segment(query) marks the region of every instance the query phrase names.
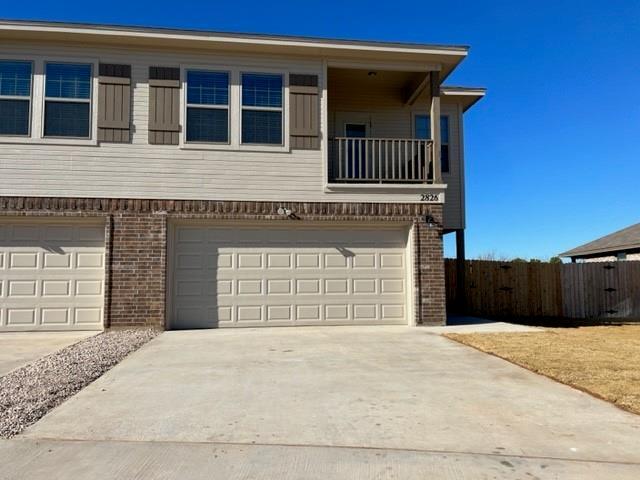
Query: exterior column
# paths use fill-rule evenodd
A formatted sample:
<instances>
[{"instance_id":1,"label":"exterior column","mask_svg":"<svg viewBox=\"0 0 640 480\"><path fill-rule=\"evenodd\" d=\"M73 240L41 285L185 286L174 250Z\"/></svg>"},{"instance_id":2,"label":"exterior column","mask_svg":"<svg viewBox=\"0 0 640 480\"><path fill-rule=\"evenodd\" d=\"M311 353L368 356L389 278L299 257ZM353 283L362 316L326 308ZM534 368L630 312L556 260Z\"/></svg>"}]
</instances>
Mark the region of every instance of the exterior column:
<instances>
[{"instance_id":1,"label":"exterior column","mask_svg":"<svg viewBox=\"0 0 640 480\"><path fill-rule=\"evenodd\" d=\"M457 287L456 292L456 306L459 313L466 313L466 290L465 267L465 238L464 229L459 229L455 231L456 239L456 283Z\"/></svg>"},{"instance_id":2,"label":"exterior column","mask_svg":"<svg viewBox=\"0 0 640 480\"><path fill-rule=\"evenodd\" d=\"M414 245L415 304L416 325L446 325L446 303L445 280L442 231L442 205L432 205L429 214L416 219L414 223Z\"/></svg>"},{"instance_id":3,"label":"exterior column","mask_svg":"<svg viewBox=\"0 0 640 480\"><path fill-rule=\"evenodd\" d=\"M166 214L154 213L116 213L112 217L109 259L109 298L107 327L116 327L151 326L165 329L165 304L166 280L167 221Z\"/></svg>"},{"instance_id":4,"label":"exterior column","mask_svg":"<svg viewBox=\"0 0 640 480\"><path fill-rule=\"evenodd\" d=\"M433 182L437 184L442 183L441 170L441 146L440 109L440 75L438 71L431 71L429 76L430 92L430 132L433 143Z\"/></svg>"}]
</instances>

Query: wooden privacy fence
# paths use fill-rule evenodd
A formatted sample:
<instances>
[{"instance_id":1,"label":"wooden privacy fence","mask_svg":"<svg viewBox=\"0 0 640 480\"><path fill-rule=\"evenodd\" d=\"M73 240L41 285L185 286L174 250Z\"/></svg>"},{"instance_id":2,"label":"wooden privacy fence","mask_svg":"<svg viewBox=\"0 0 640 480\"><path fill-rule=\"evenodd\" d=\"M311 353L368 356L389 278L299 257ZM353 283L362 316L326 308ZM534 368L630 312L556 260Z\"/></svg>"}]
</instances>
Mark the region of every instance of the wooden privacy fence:
<instances>
[{"instance_id":1,"label":"wooden privacy fence","mask_svg":"<svg viewBox=\"0 0 640 480\"><path fill-rule=\"evenodd\" d=\"M540 262L507 262L470 260L465 262L465 283L464 287L465 313L472 315L495 317L522 317L586 319L623 319L640 320L640 262L633 261L556 264ZM461 306L456 302L459 298L456 270L456 260L446 259L445 264L448 309L455 310Z\"/></svg>"}]
</instances>

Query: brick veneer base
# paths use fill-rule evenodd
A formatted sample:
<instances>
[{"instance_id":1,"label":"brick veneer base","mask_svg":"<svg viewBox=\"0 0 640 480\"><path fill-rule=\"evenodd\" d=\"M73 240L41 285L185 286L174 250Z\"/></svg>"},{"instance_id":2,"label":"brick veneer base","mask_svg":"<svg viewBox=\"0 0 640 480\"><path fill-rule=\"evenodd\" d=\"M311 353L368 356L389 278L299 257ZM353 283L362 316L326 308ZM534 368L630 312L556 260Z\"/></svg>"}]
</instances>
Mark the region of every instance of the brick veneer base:
<instances>
[{"instance_id":1,"label":"brick veneer base","mask_svg":"<svg viewBox=\"0 0 640 480\"><path fill-rule=\"evenodd\" d=\"M394 222L413 223L414 262L413 267L416 324L439 325L445 323L445 292L442 235L442 205L436 204L288 202L260 202L169 200L22 197L0 197L0 216L58 217L103 217L105 221L106 254L105 283L105 327L154 326L164 329L166 317L167 227L172 219L251 220L282 220L283 216L276 212L282 207L292 210L296 216L290 222L321 221ZM424 221L427 216L431 217L431 227Z\"/></svg>"}]
</instances>

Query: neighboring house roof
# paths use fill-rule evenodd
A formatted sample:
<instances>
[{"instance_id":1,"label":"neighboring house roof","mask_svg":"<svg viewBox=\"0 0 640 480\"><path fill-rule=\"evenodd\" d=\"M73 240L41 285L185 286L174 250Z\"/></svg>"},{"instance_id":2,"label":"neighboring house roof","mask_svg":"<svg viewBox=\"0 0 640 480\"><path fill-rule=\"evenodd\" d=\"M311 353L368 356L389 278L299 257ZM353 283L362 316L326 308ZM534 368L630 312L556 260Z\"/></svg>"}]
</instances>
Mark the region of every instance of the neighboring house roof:
<instances>
[{"instance_id":1,"label":"neighboring house roof","mask_svg":"<svg viewBox=\"0 0 640 480\"><path fill-rule=\"evenodd\" d=\"M574 257L593 256L599 254L611 253L631 250L640 249L640 223L638 223L595 240L560 254L560 256L567 257Z\"/></svg>"},{"instance_id":2,"label":"neighboring house roof","mask_svg":"<svg viewBox=\"0 0 640 480\"><path fill-rule=\"evenodd\" d=\"M441 79L446 78L457 65L468 55L468 46L351 40L247 33L234 33L203 30L190 30L150 27L12 20L0 20L0 38L4 39L96 42L130 46L145 46L173 48L223 48L228 51L256 53L293 53L346 59L360 56L363 60L423 62L427 65L430 61L442 65Z\"/></svg>"}]
</instances>

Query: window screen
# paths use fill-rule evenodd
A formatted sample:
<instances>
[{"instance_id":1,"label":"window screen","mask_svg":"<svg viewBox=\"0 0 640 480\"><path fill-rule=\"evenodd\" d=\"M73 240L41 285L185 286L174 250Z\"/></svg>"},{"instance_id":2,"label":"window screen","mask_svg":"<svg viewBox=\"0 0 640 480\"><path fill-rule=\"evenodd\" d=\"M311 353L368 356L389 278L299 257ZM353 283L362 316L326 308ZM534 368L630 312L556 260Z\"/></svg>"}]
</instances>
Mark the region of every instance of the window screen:
<instances>
[{"instance_id":1,"label":"window screen","mask_svg":"<svg viewBox=\"0 0 640 480\"><path fill-rule=\"evenodd\" d=\"M47 63L45 70L45 102L44 135L52 137L65 137L86 138L90 137L91 86L92 68L91 64L69 64Z\"/></svg>"},{"instance_id":2,"label":"window screen","mask_svg":"<svg viewBox=\"0 0 640 480\"><path fill-rule=\"evenodd\" d=\"M283 145L283 79L281 75L265 74L250 74L244 73L242 77L242 144L260 144Z\"/></svg>"},{"instance_id":3,"label":"window screen","mask_svg":"<svg viewBox=\"0 0 640 480\"><path fill-rule=\"evenodd\" d=\"M18 135L25 136L29 135L32 71L32 63L24 61L0 61L0 135Z\"/></svg>"},{"instance_id":4,"label":"window screen","mask_svg":"<svg viewBox=\"0 0 640 480\"><path fill-rule=\"evenodd\" d=\"M186 141L191 142L227 143L229 139L229 74L225 72L193 71L187 71L187 110Z\"/></svg>"}]
</instances>

